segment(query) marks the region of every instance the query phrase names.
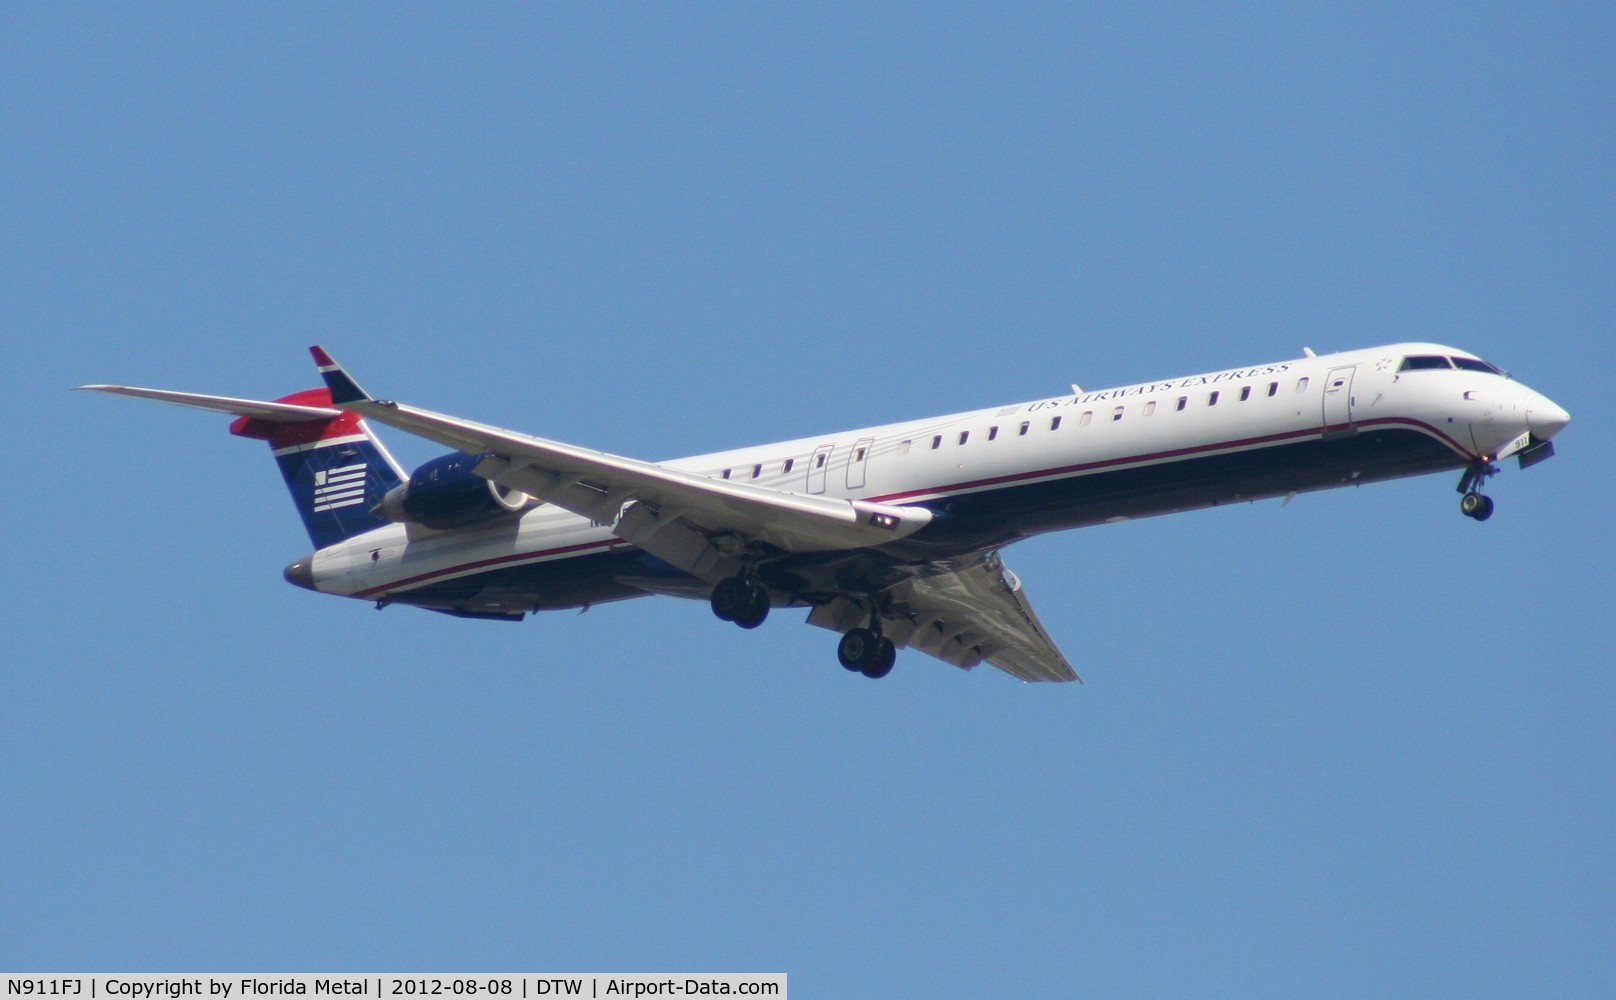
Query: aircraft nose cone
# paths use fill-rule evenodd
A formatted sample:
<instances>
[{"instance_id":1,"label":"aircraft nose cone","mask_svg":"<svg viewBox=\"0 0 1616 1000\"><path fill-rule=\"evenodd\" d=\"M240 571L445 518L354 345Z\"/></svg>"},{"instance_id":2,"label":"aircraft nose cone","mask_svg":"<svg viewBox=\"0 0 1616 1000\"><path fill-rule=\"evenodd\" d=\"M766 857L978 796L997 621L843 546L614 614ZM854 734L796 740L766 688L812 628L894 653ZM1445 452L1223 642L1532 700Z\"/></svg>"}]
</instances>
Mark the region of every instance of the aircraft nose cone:
<instances>
[{"instance_id":1,"label":"aircraft nose cone","mask_svg":"<svg viewBox=\"0 0 1616 1000\"><path fill-rule=\"evenodd\" d=\"M1541 440L1548 440L1552 438L1569 423L1570 417L1565 410L1546 398L1539 396L1532 400L1528 410L1528 425L1532 435Z\"/></svg>"},{"instance_id":2,"label":"aircraft nose cone","mask_svg":"<svg viewBox=\"0 0 1616 1000\"><path fill-rule=\"evenodd\" d=\"M287 566L283 572L283 576L287 582L299 587L310 590L315 590L312 567L312 555L299 560Z\"/></svg>"}]
</instances>

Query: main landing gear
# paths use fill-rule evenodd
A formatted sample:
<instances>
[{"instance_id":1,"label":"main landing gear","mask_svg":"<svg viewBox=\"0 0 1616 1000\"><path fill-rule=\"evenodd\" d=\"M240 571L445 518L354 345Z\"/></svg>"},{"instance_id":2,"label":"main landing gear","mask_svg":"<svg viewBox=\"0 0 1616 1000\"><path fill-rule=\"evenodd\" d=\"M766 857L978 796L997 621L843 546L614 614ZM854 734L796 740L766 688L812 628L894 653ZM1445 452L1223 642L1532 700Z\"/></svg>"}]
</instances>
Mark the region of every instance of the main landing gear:
<instances>
[{"instance_id":1,"label":"main landing gear","mask_svg":"<svg viewBox=\"0 0 1616 1000\"><path fill-rule=\"evenodd\" d=\"M1458 491L1463 494L1460 505L1462 514L1479 522L1487 520L1494 512L1494 501L1480 492L1487 478L1497 473L1499 469L1483 458L1475 461L1467 469L1458 486Z\"/></svg>"},{"instance_id":2,"label":"main landing gear","mask_svg":"<svg viewBox=\"0 0 1616 1000\"><path fill-rule=\"evenodd\" d=\"M748 579L738 576L724 579L715 586L711 596L711 606L714 614L721 620L733 622L743 629L755 629L763 623L769 612L770 604L767 592Z\"/></svg>"},{"instance_id":3,"label":"main landing gear","mask_svg":"<svg viewBox=\"0 0 1616 1000\"><path fill-rule=\"evenodd\" d=\"M896 657L896 649L894 643L874 630L865 628L854 628L844 634L838 645L838 657L842 665L849 671L863 673L866 677L877 679L885 676L892 670Z\"/></svg>"},{"instance_id":4,"label":"main landing gear","mask_svg":"<svg viewBox=\"0 0 1616 1000\"><path fill-rule=\"evenodd\" d=\"M896 658L896 645L880 632L879 617L872 614L872 628L853 628L842 636L838 646L838 658L846 669L874 679L884 677L892 671ZM720 581L712 590L710 602L714 615L721 620L733 622L743 629L755 629L765 621L770 608L770 601L767 591L745 576L733 576Z\"/></svg>"}]
</instances>

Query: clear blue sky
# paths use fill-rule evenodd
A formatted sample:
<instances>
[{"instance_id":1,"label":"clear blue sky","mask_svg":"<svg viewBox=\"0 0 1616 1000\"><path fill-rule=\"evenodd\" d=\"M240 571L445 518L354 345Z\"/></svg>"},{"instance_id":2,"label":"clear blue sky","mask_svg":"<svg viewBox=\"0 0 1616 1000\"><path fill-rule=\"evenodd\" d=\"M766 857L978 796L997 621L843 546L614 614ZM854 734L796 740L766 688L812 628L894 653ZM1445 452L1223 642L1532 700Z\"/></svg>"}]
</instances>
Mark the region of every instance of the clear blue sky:
<instances>
[{"instance_id":1,"label":"clear blue sky","mask_svg":"<svg viewBox=\"0 0 1616 1000\"><path fill-rule=\"evenodd\" d=\"M0 730L0 969L786 970L796 996L1594 996L1616 991L1616 703L1610 390L1616 355L1616 47L1608 5L1393 4L1357 10L1176 7L512 6L12 3L0 10L0 318L9 360ZM1033 687L908 655L878 684L837 668L833 636L783 612L746 634L694 604L655 598L501 626L311 595L279 578L308 545L267 453L210 415L66 391L103 381L270 398L314 383L305 345L323 342L373 391L531 432L652 459L1117 384L1413 338L1456 343L1510 369L1574 414L1555 461L1494 480L1499 513L1483 526L1461 517L1448 475L1045 537L1006 553L1087 684ZM436 452L389 434L406 465Z\"/></svg>"}]
</instances>

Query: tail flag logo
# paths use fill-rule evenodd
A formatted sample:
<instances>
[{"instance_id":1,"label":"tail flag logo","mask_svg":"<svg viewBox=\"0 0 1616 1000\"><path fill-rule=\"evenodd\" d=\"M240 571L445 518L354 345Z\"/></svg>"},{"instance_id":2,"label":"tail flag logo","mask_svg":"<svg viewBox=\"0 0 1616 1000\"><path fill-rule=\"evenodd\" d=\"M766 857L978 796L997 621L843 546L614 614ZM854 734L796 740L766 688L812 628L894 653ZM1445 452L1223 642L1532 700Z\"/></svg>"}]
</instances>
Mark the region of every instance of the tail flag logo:
<instances>
[{"instance_id":1,"label":"tail flag logo","mask_svg":"<svg viewBox=\"0 0 1616 1000\"><path fill-rule=\"evenodd\" d=\"M367 468L367 463L361 462L327 470L317 471L314 476L314 513L363 504L365 500Z\"/></svg>"}]
</instances>

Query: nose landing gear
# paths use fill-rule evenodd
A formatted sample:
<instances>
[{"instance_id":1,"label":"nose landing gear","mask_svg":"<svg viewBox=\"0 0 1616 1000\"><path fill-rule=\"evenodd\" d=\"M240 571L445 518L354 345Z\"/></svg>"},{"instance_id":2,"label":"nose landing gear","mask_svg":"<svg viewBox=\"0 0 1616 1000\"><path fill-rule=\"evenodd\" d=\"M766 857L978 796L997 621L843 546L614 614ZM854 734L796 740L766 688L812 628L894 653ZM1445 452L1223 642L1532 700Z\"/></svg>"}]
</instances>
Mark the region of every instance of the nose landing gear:
<instances>
[{"instance_id":1,"label":"nose landing gear","mask_svg":"<svg viewBox=\"0 0 1616 1000\"><path fill-rule=\"evenodd\" d=\"M1494 510L1494 500L1480 493L1472 491L1465 494L1461 501L1461 513L1478 521L1485 521L1491 516Z\"/></svg>"},{"instance_id":2,"label":"nose landing gear","mask_svg":"<svg viewBox=\"0 0 1616 1000\"><path fill-rule=\"evenodd\" d=\"M1494 512L1494 501L1481 492L1487 478L1497 473L1499 469L1484 458L1474 460L1467 469L1458 486L1458 491L1463 494L1460 506L1462 514L1479 522L1487 520Z\"/></svg>"}]
</instances>

